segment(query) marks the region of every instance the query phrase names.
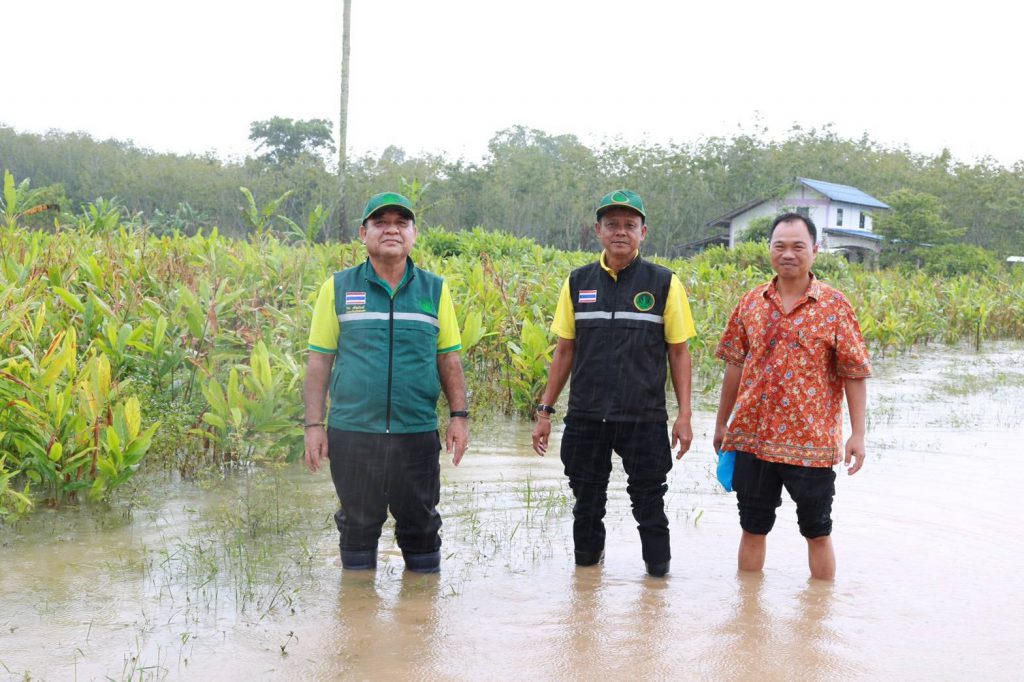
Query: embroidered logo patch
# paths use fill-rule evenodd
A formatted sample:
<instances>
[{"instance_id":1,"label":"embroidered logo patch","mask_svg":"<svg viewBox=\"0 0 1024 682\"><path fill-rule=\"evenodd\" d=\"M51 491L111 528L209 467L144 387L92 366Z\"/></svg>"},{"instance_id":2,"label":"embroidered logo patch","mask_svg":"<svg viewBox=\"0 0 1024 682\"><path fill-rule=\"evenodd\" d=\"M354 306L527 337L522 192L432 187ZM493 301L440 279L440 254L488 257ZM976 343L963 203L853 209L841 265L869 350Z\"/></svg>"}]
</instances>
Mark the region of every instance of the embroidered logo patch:
<instances>
[{"instance_id":1,"label":"embroidered logo patch","mask_svg":"<svg viewBox=\"0 0 1024 682\"><path fill-rule=\"evenodd\" d=\"M582 304L591 303L596 303L597 299L597 290L579 290L578 303Z\"/></svg>"},{"instance_id":2,"label":"embroidered logo patch","mask_svg":"<svg viewBox=\"0 0 1024 682\"><path fill-rule=\"evenodd\" d=\"M350 309L355 308L360 309L364 309L366 304L366 293L362 291L357 292L353 291L350 291L345 293L345 303L346 309Z\"/></svg>"},{"instance_id":3,"label":"embroidered logo patch","mask_svg":"<svg viewBox=\"0 0 1024 682\"><path fill-rule=\"evenodd\" d=\"M436 316L437 312L434 307L433 302L429 299L421 299L416 303L421 312L429 315Z\"/></svg>"},{"instance_id":4,"label":"embroidered logo patch","mask_svg":"<svg viewBox=\"0 0 1024 682\"><path fill-rule=\"evenodd\" d=\"M655 298L653 294L647 291L636 294L633 301L637 310L644 312L651 310L655 304Z\"/></svg>"}]
</instances>

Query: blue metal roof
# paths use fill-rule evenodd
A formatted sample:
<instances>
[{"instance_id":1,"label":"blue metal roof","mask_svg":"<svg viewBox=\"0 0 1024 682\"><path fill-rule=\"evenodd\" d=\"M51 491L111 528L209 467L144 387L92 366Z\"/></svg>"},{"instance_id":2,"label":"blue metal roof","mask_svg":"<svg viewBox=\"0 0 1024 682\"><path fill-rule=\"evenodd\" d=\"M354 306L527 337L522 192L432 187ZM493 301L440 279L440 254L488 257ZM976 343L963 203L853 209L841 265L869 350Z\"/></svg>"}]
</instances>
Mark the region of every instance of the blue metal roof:
<instances>
[{"instance_id":1,"label":"blue metal roof","mask_svg":"<svg viewBox=\"0 0 1024 682\"><path fill-rule=\"evenodd\" d=\"M823 228L826 233L837 234L854 237L864 238L875 241L882 241L884 237L869 231L857 229L835 228L825 227L827 228Z\"/></svg>"},{"instance_id":2,"label":"blue metal roof","mask_svg":"<svg viewBox=\"0 0 1024 682\"><path fill-rule=\"evenodd\" d=\"M891 207L860 190L852 186L798 177L797 181L823 194L832 200L864 206L888 209Z\"/></svg>"}]
</instances>

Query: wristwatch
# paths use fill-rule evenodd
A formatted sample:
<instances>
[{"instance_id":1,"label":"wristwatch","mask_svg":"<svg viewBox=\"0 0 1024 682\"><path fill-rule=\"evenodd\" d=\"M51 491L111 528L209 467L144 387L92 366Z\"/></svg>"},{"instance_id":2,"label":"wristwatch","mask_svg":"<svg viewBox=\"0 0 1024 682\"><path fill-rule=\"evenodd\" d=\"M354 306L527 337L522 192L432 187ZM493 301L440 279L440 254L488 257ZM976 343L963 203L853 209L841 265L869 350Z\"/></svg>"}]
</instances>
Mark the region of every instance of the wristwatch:
<instances>
[{"instance_id":1,"label":"wristwatch","mask_svg":"<svg viewBox=\"0 0 1024 682\"><path fill-rule=\"evenodd\" d=\"M450 418L462 417L463 418L468 418L469 414L468 410L455 410L450 412Z\"/></svg>"},{"instance_id":2,"label":"wristwatch","mask_svg":"<svg viewBox=\"0 0 1024 682\"><path fill-rule=\"evenodd\" d=\"M538 403L536 406L536 410L551 415L555 414L556 411L554 407L546 404Z\"/></svg>"}]
</instances>

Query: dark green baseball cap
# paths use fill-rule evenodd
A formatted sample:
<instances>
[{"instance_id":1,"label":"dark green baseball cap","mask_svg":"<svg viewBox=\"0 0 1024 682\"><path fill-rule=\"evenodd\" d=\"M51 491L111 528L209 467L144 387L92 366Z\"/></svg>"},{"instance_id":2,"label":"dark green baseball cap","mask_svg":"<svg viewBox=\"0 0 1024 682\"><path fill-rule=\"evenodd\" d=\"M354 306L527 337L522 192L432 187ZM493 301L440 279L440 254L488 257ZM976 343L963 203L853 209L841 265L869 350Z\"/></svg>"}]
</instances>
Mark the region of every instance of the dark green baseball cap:
<instances>
[{"instance_id":1,"label":"dark green baseball cap","mask_svg":"<svg viewBox=\"0 0 1024 682\"><path fill-rule=\"evenodd\" d=\"M394 207L408 213L410 218L415 222L415 214L412 203L407 197L395 192L383 192L371 197L367 203L363 213L362 222L365 223L368 218L374 213L384 208Z\"/></svg>"},{"instance_id":2,"label":"dark green baseball cap","mask_svg":"<svg viewBox=\"0 0 1024 682\"><path fill-rule=\"evenodd\" d=\"M598 221L605 211L611 208L620 207L631 209L637 212L646 220L646 211L641 197L636 193L627 189L619 189L608 193L602 197L597 208L597 215Z\"/></svg>"}]
</instances>

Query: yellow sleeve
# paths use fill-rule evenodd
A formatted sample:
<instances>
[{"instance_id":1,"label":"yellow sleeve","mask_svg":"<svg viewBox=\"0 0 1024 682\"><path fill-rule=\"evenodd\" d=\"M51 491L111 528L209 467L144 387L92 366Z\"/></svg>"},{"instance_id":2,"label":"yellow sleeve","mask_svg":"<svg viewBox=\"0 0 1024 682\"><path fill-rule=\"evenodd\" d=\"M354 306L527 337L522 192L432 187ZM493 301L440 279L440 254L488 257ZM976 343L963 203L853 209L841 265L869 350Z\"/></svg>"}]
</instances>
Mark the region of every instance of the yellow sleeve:
<instances>
[{"instance_id":1,"label":"yellow sleeve","mask_svg":"<svg viewBox=\"0 0 1024 682\"><path fill-rule=\"evenodd\" d=\"M446 353L461 350L461 336L452 298L446 281L443 281L439 304L438 319L440 330L438 335L437 348L437 353Z\"/></svg>"},{"instance_id":2,"label":"yellow sleeve","mask_svg":"<svg viewBox=\"0 0 1024 682\"><path fill-rule=\"evenodd\" d=\"M560 292L553 321L551 327L551 331L561 338L572 340L575 339L575 323L574 312L571 299L568 276L564 281Z\"/></svg>"},{"instance_id":3,"label":"yellow sleeve","mask_svg":"<svg viewBox=\"0 0 1024 682\"><path fill-rule=\"evenodd\" d=\"M328 354L333 354L337 352L340 328L335 309L334 280L333 275L321 286L314 308L308 342L308 350Z\"/></svg>"},{"instance_id":4,"label":"yellow sleeve","mask_svg":"<svg viewBox=\"0 0 1024 682\"><path fill-rule=\"evenodd\" d=\"M685 290L681 282L674 273L671 279L668 297L664 312L664 332L666 344L676 344L684 342L696 334L695 327Z\"/></svg>"}]
</instances>

